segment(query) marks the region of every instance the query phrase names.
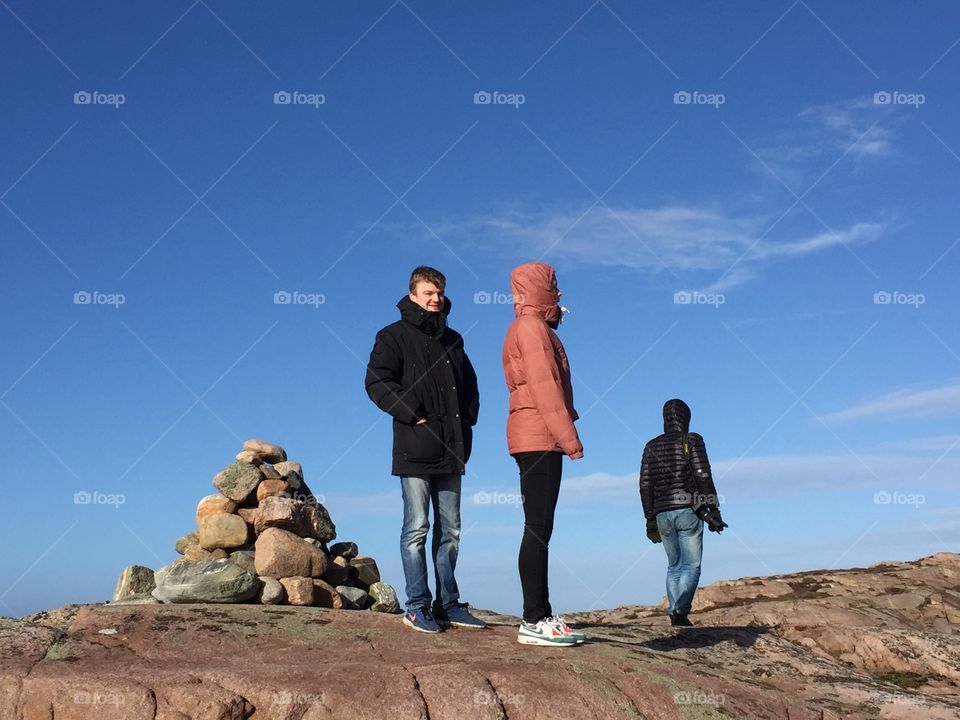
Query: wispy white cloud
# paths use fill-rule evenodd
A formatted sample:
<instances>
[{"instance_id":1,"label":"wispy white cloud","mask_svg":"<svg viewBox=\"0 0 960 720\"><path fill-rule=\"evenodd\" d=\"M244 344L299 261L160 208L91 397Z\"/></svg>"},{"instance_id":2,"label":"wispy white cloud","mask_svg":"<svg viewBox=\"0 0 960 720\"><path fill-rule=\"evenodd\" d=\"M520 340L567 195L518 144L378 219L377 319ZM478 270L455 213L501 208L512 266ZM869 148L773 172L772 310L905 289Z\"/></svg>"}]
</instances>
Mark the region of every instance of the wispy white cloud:
<instances>
[{"instance_id":1,"label":"wispy white cloud","mask_svg":"<svg viewBox=\"0 0 960 720\"><path fill-rule=\"evenodd\" d=\"M798 193L829 169L833 163L843 156L847 160L885 159L902 156L897 144L896 130L908 111L902 107L875 103L871 96L806 107L797 114L797 123L775 136L758 141L757 153L774 173ZM756 171L766 175L767 170L759 166ZM829 173L838 174L834 167Z\"/></svg>"},{"instance_id":2,"label":"wispy white cloud","mask_svg":"<svg viewBox=\"0 0 960 720\"><path fill-rule=\"evenodd\" d=\"M800 118L809 122L817 129L821 131L821 148L824 142L843 149L850 148L850 154L856 156L890 157L898 154L894 141L894 132L892 128L875 124L881 121L890 121L896 108L889 105L878 105L870 98L860 98L850 101L817 105L806 108L800 114Z\"/></svg>"},{"instance_id":3,"label":"wispy white cloud","mask_svg":"<svg viewBox=\"0 0 960 720\"><path fill-rule=\"evenodd\" d=\"M911 450L919 452L930 451L947 451L956 450L960 453L960 434L945 434L931 437L914 438L885 443L883 447Z\"/></svg>"},{"instance_id":4,"label":"wispy white cloud","mask_svg":"<svg viewBox=\"0 0 960 720\"><path fill-rule=\"evenodd\" d=\"M773 220L768 216L736 217L714 208L682 205L656 207L566 208L559 210L526 211L513 209L435 225L436 232L499 251L522 247L526 256L545 254L574 265L630 268L651 273L669 272L674 273L708 272L722 275L735 265L737 269L709 288L714 291L735 286L754 276L761 264L823 252L839 245L854 245L877 240L888 225L887 221L860 221L829 231L783 239L762 236Z\"/></svg>"},{"instance_id":5,"label":"wispy white cloud","mask_svg":"<svg viewBox=\"0 0 960 720\"><path fill-rule=\"evenodd\" d=\"M878 417L889 419L942 416L960 413L960 383L953 383L937 387L924 389L908 388L897 389L823 416L826 422L842 422L867 418Z\"/></svg>"}]
</instances>

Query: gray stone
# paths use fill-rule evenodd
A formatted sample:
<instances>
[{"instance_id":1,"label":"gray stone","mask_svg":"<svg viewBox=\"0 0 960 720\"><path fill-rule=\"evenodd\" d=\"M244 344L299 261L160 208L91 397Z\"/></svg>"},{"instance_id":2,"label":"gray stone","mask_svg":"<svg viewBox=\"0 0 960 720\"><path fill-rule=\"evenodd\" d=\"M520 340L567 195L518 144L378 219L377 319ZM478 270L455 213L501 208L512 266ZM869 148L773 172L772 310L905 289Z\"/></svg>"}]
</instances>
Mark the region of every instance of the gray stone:
<instances>
[{"instance_id":1,"label":"gray stone","mask_svg":"<svg viewBox=\"0 0 960 720\"><path fill-rule=\"evenodd\" d=\"M330 554L334 556L345 558L347 560L351 560L359 555L358 545L353 542L339 542L330 546Z\"/></svg>"},{"instance_id":2,"label":"gray stone","mask_svg":"<svg viewBox=\"0 0 960 720\"><path fill-rule=\"evenodd\" d=\"M343 609L362 610L366 608L369 600L369 596L367 592L359 588L343 585L338 585L336 590L343 600Z\"/></svg>"},{"instance_id":3,"label":"gray stone","mask_svg":"<svg viewBox=\"0 0 960 720\"><path fill-rule=\"evenodd\" d=\"M258 467L252 464L243 462L236 462L219 471L213 480L213 485L224 495L235 502L240 503L247 499L254 491L259 483L264 478Z\"/></svg>"},{"instance_id":4,"label":"gray stone","mask_svg":"<svg viewBox=\"0 0 960 720\"><path fill-rule=\"evenodd\" d=\"M329 515L325 519L318 510L323 507L292 498L277 496L271 496L263 499L258 508L254 523L258 534L271 527L282 529L304 538L311 538L324 542L329 539Z\"/></svg>"},{"instance_id":5,"label":"gray stone","mask_svg":"<svg viewBox=\"0 0 960 720\"><path fill-rule=\"evenodd\" d=\"M149 597L155 586L154 571L148 567L137 565L130 565L123 570L118 580L113 598L113 603L129 600Z\"/></svg>"},{"instance_id":6,"label":"gray stone","mask_svg":"<svg viewBox=\"0 0 960 720\"><path fill-rule=\"evenodd\" d=\"M170 603L207 602L216 603L232 603L245 601L256 595L260 588L261 583L256 576L244 571L236 564L228 559L190 561L181 560L157 570L154 574L156 586L151 594L159 601Z\"/></svg>"},{"instance_id":7,"label":"gray stone","mask_svg":"<svg viewBox=\"0 0 960 720\"><path fill-rule=\"evenodd\" d=\"M299 463L290 461L283 462L274 464L274 469L279 473L280 477L288 483L293 490L300 489L303 479L303 474L302 467Z\"/></svg>"},{"instance_id":8,"label":"gray stone","mask_svg":"<svg viewBox=\"0 0 960 720\"><path fill-rule=\"evenodd\" d=\"M315 509L317 516L316 528L317 532L316 536L323 542L330 542L336 538L336 529L328 512L322 503L322 498L315 495L310 489L304 480L301 484L299 490L293 491L292 495L294 499L303 501Z\"/></svg>"},{"instance_id":9,"label":"gray stone","mask_svg":"<svg viewBox=\"0 0 960 720\"><path fill-rule=\"evenodd\" d=\"M257 597L258 602L262 604L282 604L286 598L286 592L284 587L278 579L267 577L259 577L262 584L261 589Z\"/></svg>"},{"instance_id":10,"label":"gray stone","mask_svg":"<svg viewBox=\"0 0 960 720\"><path fill-rule=\"evenodd\" d=\"M276 470L272 464L265 462L258 466L259 467L265 479L281 479L280 473Z\"/></svg>"},{"instance_id":11,"label":"gray stone","mask_svg":"<svg viewBox=\"0 0 960 720\"><path fill-rule=\"evenodd\" d=\"M252 574L257 574L255 570L255 555L253 550L238 550L230 553L229 559L236 564L243 570Z\"/></svg>"},{"instance_id":12,"label":"gray stone","mask_svg":"<svg viewBox=\"0 0 960 720\"><path fill-rule=\"evenodd\" d=\"M361 587L366 588L380 581L381 577L375 561L372 557L360 556L350 560L350 564L357 572L356 581Z\"/></svg>"},{"instance_id":13,"label":"gray stone","mask_svg":"<svg viewBox=\"0 0 960 720\"><path fill-rule=\"evenodd\" d=\"M368 589L368 593L373 602L370 608L373 612L394 613L400 613L400 606L395 589L389 584L383 581L372 584Z\"/></svg>"}]
</instances>

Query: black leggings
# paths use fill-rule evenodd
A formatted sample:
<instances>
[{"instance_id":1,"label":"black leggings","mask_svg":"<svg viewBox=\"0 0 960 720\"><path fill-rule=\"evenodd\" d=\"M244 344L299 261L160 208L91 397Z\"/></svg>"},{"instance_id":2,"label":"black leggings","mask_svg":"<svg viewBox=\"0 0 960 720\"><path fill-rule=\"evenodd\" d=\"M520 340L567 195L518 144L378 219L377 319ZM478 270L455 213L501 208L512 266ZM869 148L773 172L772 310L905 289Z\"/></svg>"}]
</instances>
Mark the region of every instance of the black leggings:
<instances>
[{"instance_id":1,"label":"black leggings","mask_svg":"<svg viewBox=\"0 0 960 720\"><path fill-rule=\"evenodd\" d=\"M523 618L526 622L534 623L553 614L549 600L548 579L548 545L553 530L554 516L560 488L563 454L559 452L524 452L513 455L518 464L520 473L520 484L525 520L518 561L523 597Z\"/></svg>"}]
</instances>

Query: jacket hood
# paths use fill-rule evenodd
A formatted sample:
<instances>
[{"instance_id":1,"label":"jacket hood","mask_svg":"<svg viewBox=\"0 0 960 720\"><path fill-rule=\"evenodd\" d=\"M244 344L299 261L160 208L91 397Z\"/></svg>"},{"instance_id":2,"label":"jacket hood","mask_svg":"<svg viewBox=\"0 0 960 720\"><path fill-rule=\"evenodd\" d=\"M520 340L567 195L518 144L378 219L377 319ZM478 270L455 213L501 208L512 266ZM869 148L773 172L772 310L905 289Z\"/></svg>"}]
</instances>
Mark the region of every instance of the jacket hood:
<instances>
[{"instance_id":1,"label":"jacket hood","mask_svg":"<svg viewBox=\"0 0 960 720\"><path fill-rule=\"evenodd\" d=\"M666 402L663 407L664 433L685 433L689 432L689 425L691 417L691 412L689 407L682 399L671 399Z\"/></svg>"},{"instance_id":2,"label":"jacket hood","mask_svg":"<svg viewBox=\"0 0 960 720\"><path fill-rule=\"evenodd\" d=\"M452 308L452 303L448 297L444 296L444 306L440 311L432 312L425 310L411 300L408 295L404 295L397 303L397 307L400 311L401 319L417 327L431 336L439 336L447 328L447 318Z\"/></svg>"},{"instance_id":3,"label":"jacket hood","mask_svg":"<svg viewBox=\"0 0 960 720\"><path fill-rule=\"evenodd\" d=\"M511 273L510 279L516 318L525 315L535 315L546 321L549 326L556 328L559 324L561 313L558 294L555 288L555 269L546 263L533 262L518 266Z\"/></svg>"}]
</instances>

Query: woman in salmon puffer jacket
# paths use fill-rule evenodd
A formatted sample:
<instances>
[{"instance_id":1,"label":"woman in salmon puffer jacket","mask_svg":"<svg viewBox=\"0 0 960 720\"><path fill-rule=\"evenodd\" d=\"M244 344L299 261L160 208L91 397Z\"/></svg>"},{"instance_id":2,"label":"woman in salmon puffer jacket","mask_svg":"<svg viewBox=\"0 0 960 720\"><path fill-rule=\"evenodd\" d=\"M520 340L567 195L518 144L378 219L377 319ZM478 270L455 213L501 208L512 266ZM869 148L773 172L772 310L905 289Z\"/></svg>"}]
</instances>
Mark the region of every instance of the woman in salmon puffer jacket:
<instances>
[{"instance_id":1,"label":"woman in salmon puffer jacket","mask_svg":"<svg viewBox=\"0 0 960 720\"><path fill-rule=\"evenodd\" d=\"M559 494L564 454L575 460L583 457L583 449L574 422L579 417L574 409L569 364L564 348L555 331L563 318L555 269L546 263L533 262L516 267L511 274L511 286L514 302L515 318L509 327L503 348L502 359L509 396L507 435L509 452L519 465L521 493L525 519L518 563L523 595L523 619L519 628L518 643L548 646L569 646L582 643L585 635L573 631L551 608L548 587L548 545L553 529L554 515Z\"/></svg>"}]
</instances>

